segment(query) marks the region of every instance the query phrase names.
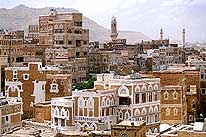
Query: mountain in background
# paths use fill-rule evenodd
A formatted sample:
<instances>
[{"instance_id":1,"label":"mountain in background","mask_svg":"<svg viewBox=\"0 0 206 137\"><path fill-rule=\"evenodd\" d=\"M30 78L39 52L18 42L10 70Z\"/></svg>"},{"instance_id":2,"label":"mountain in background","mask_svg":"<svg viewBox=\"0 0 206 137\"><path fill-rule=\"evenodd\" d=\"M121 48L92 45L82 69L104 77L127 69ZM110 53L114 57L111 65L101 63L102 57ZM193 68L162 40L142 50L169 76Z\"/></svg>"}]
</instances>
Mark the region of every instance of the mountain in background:
<instances>
[{"instance_id":1,"label":"mountain in background","mask_svg":"<svg viewBox=\"0 0 206 137\"><path fill-rule=\"evenodd\" d=\"M28 26L32 24L38 24L38 19L39 15L45 15L49 13L50 9L55 7L35 8L30 8L23 5L19 5L11 9L7 9L3 8L0 9L0 28L11 30L25 30L26 34L28 31ZM110 39L110 30L105 28L101 26L95 22L84 16L83 17L83 27L90 30L90 41L98 41L102 42L109 41ZM141 32L129 31L120 31L117 33L119 33L118 37L121 38L125 38L127 39L127 43L136 43L141 41L142 40L152 40ZM77 10L70 8L54 8L59 12L78 12Z\"/></svg>"}]
</instances>

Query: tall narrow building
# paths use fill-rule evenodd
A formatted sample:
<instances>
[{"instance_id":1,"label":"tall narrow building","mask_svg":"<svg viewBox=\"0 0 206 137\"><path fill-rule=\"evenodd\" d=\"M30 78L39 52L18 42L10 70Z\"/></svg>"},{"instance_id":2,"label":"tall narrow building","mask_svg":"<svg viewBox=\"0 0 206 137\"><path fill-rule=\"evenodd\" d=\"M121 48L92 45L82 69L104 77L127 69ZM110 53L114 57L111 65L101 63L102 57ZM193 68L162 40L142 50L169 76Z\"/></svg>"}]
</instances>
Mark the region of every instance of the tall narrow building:
<instances>
[{"instance_id":1,"label":"tall narrow building","mask_svg":"<svg viewBox=\"0 0 206 137\"><path fill-rule=\"evenodd\" d=\"M163 29L161 27L160 32L160 39L162 42L163 38Z\"/></svg>"},{"instance_id":2,"label":"tall narrow building","mask_svg":"<svg viewBox=\"0 0 206 137\"><path fill-rule=\"evenodd\" d=\"M185 28L183 28L182 35L182 40L183 48L185 48Z\"/></svg>"},{"instance_id":3,"label":"tall narrow building","mask_svg":"<svg viewBox=\"0 0 206 137\"><path fill-rule=\"evenodd\" d=\"M118 35L117 30L117 24L116 19L113 15L111 22L111 37L112 41L116 40Z\"/></svg>"},{"instance_id":4,"label":"tall narrow building","mask_svg":"<svg viewBox=\"0 0 206 137\"><path fill-rule=\"evenodd\" d=\"M87 61L89 41L89 30L83 28L82 23L82 14L80 13L73 13L69 12L65 13L58 13L55 9L51 9L49 14L47 15L40 15L39 18L39 43L40 45L44 45L48 47L45 51L45 64L48 65L55 65L60 67L64 70L62 71L66 73L72 74L73 80L73 82L77 82L84 81L87 79L87 71L88 65Z\"/></svg>"}]
</instances>

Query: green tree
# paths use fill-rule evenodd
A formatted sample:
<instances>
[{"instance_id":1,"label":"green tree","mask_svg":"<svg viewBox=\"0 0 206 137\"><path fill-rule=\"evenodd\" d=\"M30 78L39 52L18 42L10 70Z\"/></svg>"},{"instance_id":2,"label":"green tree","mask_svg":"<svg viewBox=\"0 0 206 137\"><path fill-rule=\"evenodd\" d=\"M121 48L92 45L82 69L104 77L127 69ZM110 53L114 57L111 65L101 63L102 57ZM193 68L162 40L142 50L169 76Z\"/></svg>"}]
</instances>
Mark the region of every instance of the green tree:
<instances>
[{"instance_id":1,"label":"green tree","mask_svg":"<svg viewBox=\"0 0 206 137\"><path fill-rule=\"evenodd\" d=\"M72 90L78 89L79 90L86 89L90 89L94 88L94 81L97 79L93 77L91 78L87 81L75 84L73 86Z\"/></svg>"}]
</instances>

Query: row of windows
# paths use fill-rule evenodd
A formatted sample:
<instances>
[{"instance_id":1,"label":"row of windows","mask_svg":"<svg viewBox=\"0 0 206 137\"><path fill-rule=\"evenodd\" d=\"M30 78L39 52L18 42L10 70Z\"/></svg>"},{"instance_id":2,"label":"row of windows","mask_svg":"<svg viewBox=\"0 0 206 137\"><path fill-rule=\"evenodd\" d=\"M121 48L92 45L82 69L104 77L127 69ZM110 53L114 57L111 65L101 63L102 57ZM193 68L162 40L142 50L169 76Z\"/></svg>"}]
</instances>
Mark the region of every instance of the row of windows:
<instances>
[{"instance_id":1,"label":"row of windows","mask_svg":"<svg viewBox=\"0 0 206 137\"><path fill-rule=\"evenodd\" d=\"M141 111L141 114L140 111L139 109L135 109L134 114L134 116L137 116L149 114L158 113L159 111L158 112L158 108L156 105L153 110L153 107L150 107L147 113L146 107L145 109L144 107Z\"/></svg>"},{"instance_id":2,"label":"row of windows","mask_svg":"<svg viewBox=\"0 0 206 137\"><path fill-rule=\"evenodd\" d=\"M164 95L164 100L168 100L169 99L169 95L171 95L167 92L165 92ZM178 93L176 92L171 93L173 94L173 99L175 99L176 100L178 96Z\"/></svg>"},{"instance_id":3,"label":"row of windows","mask_svg":"<svg viewBox=\"0 0 206 137\"><path fill-rule=\"evenodd\" d=\"M58 107L54 107L56 108L52 108L52 113L54 116L58 116L67 117L69 120L69 110L65 110L63 107L60 111Z\"/></svg>"},{"instance_id":4,"label":"row of windows","mask_svg":"<svg viewBox=\"0 0 206 137\"><path fill-rule=\"evenodd\" d=\"M172 115L171 110L173 110L173 115L176 116L178 115L178 109L176 108L171 109L173 108L166 108L166 116L168 116Z\"/></svg>"},{"instance_id":5,"label":"row of windows","mask_svg":"<svg viewBox=\"0 0 206 137\"><path fill-rule=\"evenodd\" d=\"M23 44L23 40L0 40L0 45L10 45L8 44L15 45L22 45Z\"/></svg>"},{"instance_id":6,"label":"row of windows","mask_svg":"<svg viewBox=\"0 0 206 137\"><path fill-rule=\"evenodd\" d=\"M153 92L155 93L150 92L150 93L145 94L147 93L143 93L135 94L135 104L144 103L148 102L157 101L159 100L158 97L159 99L158 94L159 93ZM148 98L146 96L147 94Z\"/></svg>"},{"instance_id":7,"label":"row of windows","mask_svg":"<svg viewBox=\"0 0 206 137\"><path fill-rule=\"evenodd\" d=\"M137 86L135 89L136 92L140 92L143 91L141 92L148 91L159 90L158 84L153 85L155 86L149 85L148 88L146 86L142 86L140 89L140 86Z\"/></svg>"},{"instance_id":8,"label":"row of windows","mask_svg":"<svg viewBox=\"0 0 206 137\"><path fill-rule=\"evenodd\" d=\"M81 97L79 98L78 99L78 107L81 108L89 107L90 108L94 108L94 99L92 97L88 97L90 98L83 100L85 99Z\"/></svg>"},{"instance_id":9,"label":"row of windows","mask_svg":"<svg viewBox=\"0 0 206 137\"><path fill-rule=\"evenodd\" d=\"M114 101L113 97L110 101L110 99L105 97L106 98L102 98L102 103L101 104L103 107L106 106L114 105Z\"/></svg>"},{"instance_id":10,"label":"row of windows","mask_svg":"<svg viewBox=\"0 0 206 137\"><path fill-rule=\"evenodd\" d=\"M114 108L111 108L107 109L102 109L102 116L108 116L116 114L115 113L115 112Z\"/></svg>"},{"instance_id":11,"label":"row of windows","mask_svg":"<svg viewBox=\"0 0 206 137\"><path fill-rule=\"evenodd\" d=\"M153 115L150 115L146 116L146 119L147 123L152 123L160 121L159 120L159 115L157 114ZM129 120L130 118L131 117L129 112L128 111L123 114L121 111L116 115L120 116L118 118L121 120ZM138 121L142 121L142 117L139 117L135 119Z\"/></svg>"},{"instance_id":12,"label":"row of windows","mask_svg":"<svg viewBox=\"0 0 206 137\"><path fill-rule=\"evenodd\" d=\"M60 40L61 39L57 40L56 38L55 43L56 44L61 44L59 45L65 44L63 40L63 38ZM76 40L76 46L79 47L81 46L81 40ZM69 39L67 43L70 45L73 45L74 44L73 41L70 40ZM83 41L83 44L86 45L87 43L87 41Z\"/></svg>"}]
</instances>

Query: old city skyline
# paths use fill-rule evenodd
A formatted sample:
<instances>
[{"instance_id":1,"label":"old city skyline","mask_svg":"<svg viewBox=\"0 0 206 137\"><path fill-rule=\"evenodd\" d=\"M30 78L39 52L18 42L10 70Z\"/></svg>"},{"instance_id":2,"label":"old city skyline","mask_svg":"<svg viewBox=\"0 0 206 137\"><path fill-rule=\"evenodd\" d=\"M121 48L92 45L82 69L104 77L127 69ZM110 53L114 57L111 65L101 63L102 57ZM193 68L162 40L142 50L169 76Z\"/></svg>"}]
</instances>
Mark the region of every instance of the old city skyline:
<instances>
[{"instance_id":1,"label":"old city skyline","mask_svg":"<svg viewBox=\"0 0 206 137\"><path fill-rule=\"evenodd\" d=\"M188 42L206 42L205 39L206 35L204 35L205 15L204 16L206 3L202 0L169 0L165 1L161 0L152 1L148 0L140 0L120 1L122 0L106 1L101 0L97 2L98 1L93 0L85 1L80 0L76 1L67 1L61 0L57 2L52 0L41 1L41 5L39 0L33 2L22 0L24 1L16 0L11 2L10 0L0 0L0 8L7 8L9 9L22 4L26 6L35 8L52 7L56 7L73 8L77 10L96 22L106 28L110 28L109 20L112 16L116 16L118 21L118 29L123 30L134 31L143 33L152 39L155 39L159 38L159 29L163 27L165 38L169 38L174 41L181 41L181 31L183 27L186 28L187 35L186 40ZM124 21L126 17L127 21ZM151 24L151 20L153 21Z\"/></svg>"},{"instance_id":2,"label":"old city skyline","mask_svg":"<svg viewBox=\"0 0 206 137\"><path fill-rule=\"evenodd\" d=\"M43 1L41 5L39 0L32 2L15 0L11 2L10 0L4 1L0 0L0 6L13 9L0 9L0 95L0 136L7 137L33 136L44 137L76 137L80 136L91 137L183 137L199 137L206 136L206 43L189 43L196 39L206 41L204 33L204 15L200 19L199 14L204 14L204 9L194 9L200 7L204 7L204 2L200 0L157 0L149 4L150 0L139 0L123 1L117 0L104 2L91 0L85 1L80 0L67 2L63 0L57 2L49 0ZM75 9L54 8L64 3L65 8L68 4ZM194 33L194 29L199 31L196 25L202 26L201 33ZM97 20L98 24L110 25L105 29L92 20ZM142 21L139 16L138 10L145 14ZM145 35L152 34L155 29L155 35L150 39ZM50 7L37 9L28 7L44 7L55 5L55 7ZM174 9L178 10L178 15L170 11ZM121 31L122 27L133 31ZM179 43L173 42L178 35ZM182 27L185 22L192 25ZM185 21L178 24L180 18ZM164 27L158 25L170 23ZM154 15L157 11L158 18ZM177 16L183 14L183 18ZM163 7L168 10L166 13ZM152 16L147 16L150 12ZM136 42L130 39L138 40ZM18 5L22 3L26 5ZM186 14L191 12L194 14Z\"/></svg>"}]
</instances>

